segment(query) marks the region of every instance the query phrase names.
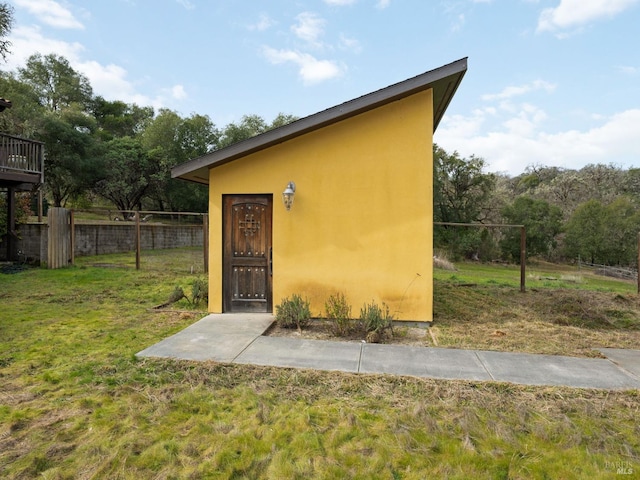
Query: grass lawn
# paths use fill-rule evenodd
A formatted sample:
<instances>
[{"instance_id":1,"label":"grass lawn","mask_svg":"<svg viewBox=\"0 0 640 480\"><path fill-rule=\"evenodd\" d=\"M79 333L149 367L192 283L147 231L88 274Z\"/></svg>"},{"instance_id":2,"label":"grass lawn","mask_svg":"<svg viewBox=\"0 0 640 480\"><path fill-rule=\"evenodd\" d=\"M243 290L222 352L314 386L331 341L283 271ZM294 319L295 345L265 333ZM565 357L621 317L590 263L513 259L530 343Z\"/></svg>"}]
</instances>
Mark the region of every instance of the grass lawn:
<instances>
[{"instance_id":1,"label":"grass lawn","mask_svg":"<svg viewBox=\"0 0 640 480\"><path fill-rule=\"evenodd\" d=\"M192 283L203 275L195 267L199 252L187 250L143 256L143 270L135 271L128 256L77 259L78 266L60 270L29 269L15 274L0 274L0 478L90 479L309 478L417 479L430 478L618 478L617 473L640 473L640 391L615 392L577 389L515 386L507 384L441 381L389 376L363 375L135 358L135 353L194 322L204 313L182 299L174 312L157 312L150 308L164 302L178 284L188 293ZM551 303L564 299L563 315L553 314L552 328L571 329L565 350L579 354L586 347L575 337L589 332L616 335L622 340L638 331L638 304L632 286L573 279L560 289L548 270L541 270L525 295L517 293L518 273L510 285L514 270L500 277L501 268L462 266L458 272L436 272L436 335L440 343L479 348L486 342L479 329L477 344L472 341L474 328L503 329L502 341L513 336L528 314L542 323ZM610 314L586 315L570 308L570 292L590 292L607 301ZM527 334L540 346L547 331ZM457 315L466 335L456 334L455 319ZM496 341L493 349L516 348Z\"/></svg>"}]
</instances>

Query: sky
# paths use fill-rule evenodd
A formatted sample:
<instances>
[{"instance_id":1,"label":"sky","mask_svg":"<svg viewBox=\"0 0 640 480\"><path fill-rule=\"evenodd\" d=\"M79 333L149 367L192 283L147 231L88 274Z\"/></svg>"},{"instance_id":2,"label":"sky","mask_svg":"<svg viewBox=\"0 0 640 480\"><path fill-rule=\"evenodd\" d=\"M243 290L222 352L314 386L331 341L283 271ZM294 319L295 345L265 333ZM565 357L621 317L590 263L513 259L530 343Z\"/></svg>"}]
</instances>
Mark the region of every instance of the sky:
<instances>
[{"instance_id":1,"label":"sky","mask_svg":"<svg viewBox=\"0 0 640 480\"><path fill-rule=\"evenodd\" d=\"M12 52L0 70L15 71L34 53L61 55L90 80L94 93L108 99L174 110L184 117L194 114L207 115L220 128L251 113L270 121L279 113L305 117L468 56L468 70L433 138L436 143L450 153L484 158L487 171L515 176L534 166L554 166L575 170L589 164L611 164L621 168L640 167L640 0L90 0L12 0L14 23L9 37Z\"/></svg>"}]
</instances>

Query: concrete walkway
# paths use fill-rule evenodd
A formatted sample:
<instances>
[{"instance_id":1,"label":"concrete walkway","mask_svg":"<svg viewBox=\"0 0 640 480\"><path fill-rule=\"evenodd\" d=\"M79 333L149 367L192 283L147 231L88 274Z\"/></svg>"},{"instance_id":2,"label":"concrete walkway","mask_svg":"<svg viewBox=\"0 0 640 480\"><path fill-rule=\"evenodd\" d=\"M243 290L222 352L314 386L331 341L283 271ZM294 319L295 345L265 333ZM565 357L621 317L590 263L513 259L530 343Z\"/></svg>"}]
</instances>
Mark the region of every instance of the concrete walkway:
<instances>
[{"instance_id":1,"label":"concrete walkway","mask_svg":"<svg viewBox=\"0 0 640 480\"><path fill-rule=\"evenodd\" d=\"M640 389L640 350L599 349L606 359L582 358L518 353L361 343L357 342L325 341L262 336L275 319L271 314L211 314L178 333L138 353L138 357L159 357L201 361L208 360L230 363L340 371L356 373L375 373L413 376L426 378L508 382L517 384L561 386L607 389Z\"/></svg>"}]
</instances>

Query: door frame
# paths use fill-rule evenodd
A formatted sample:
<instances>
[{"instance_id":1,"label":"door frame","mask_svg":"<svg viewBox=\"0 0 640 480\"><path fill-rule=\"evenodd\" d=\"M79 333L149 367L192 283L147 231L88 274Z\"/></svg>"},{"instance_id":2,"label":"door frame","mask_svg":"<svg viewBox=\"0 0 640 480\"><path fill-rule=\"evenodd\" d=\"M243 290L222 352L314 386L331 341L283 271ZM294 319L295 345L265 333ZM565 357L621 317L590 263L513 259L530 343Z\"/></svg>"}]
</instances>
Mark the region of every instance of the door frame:
<instances>
[{"instance_id":1,"label":"door frame","mask_svg":"<svg viewBox=\"0 0 640 480\"><path fill-rule=\"evenodd\" d=\"M233 250L231 247L232 239L231 237L232 233L230 213L230 208L236 203L254 203L263 205L267 207L266 263L268 271L266 281L266 313L273 313L272 249L273 233L273 194L222 194L222 201L222 303L222 313L239 311L234 309L232 303L233 287L231 279L231 274Z\"/></svg>"}]
</instances>

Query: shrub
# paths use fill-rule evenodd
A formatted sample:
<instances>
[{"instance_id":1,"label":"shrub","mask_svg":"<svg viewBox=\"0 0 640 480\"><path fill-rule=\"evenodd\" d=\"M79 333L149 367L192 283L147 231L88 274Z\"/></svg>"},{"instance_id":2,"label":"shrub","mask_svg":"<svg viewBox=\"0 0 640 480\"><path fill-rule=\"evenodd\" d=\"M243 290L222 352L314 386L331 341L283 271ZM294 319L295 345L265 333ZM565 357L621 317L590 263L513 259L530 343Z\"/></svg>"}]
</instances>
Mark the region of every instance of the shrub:
<instances>
[{"instance_id":1,"label":"shrub","mask_svg":"<svg viewBox=\"0 0 640 480\"><path fill-rule=\"evenodd\" d=\"M300 329L308 324L311 318L310 307L309 301L305 299L303 300L298 294L293 294L290 300L287 296L281 303L276 306L276 320L281 327L286 328L296 328Z\"/></svg>"},{"instance_id":2,"label":"shrub","mask_svg":"<svg viewBox=\"0 0 640 480\"><path fill-rule=\"evenodd\" d=\"M393 316L390 314L389 307L383 302L381 307L373 301L369 304L366 304L361 308L360 321L366 333L374 332L380 336L386 330L392 327Z\"/></svg>"},{"instance_id":3,"label":"shrub","mask_svg":"<svg viewBox=\"0 0 640 480\"><path fill-rule=\"evenodd\" d=\"M16 193L15 198L15 221L16 225L27 223L29 215L32 213L30 207L31 198L30 194ZM7 216L7 204L8 200L6 191L5 192L0 193L0 241L2 241L2 236L8 233Z\"/></svg>"},{"instance_id":4,"label":"shrub","mask_svg":"<svg viewBox=\"0 0 640 480\"><path fill-rule=\"evenodd\" d=\"M165 305L166 306L175 303L184 298L188 300L188 298L185 294L183 290L180 286L176 285L174 289L170 295Z\"/></svg>"},{"instance_id":5,"label":"shrub","mask_svg":"<svg viewBox=\"0 0 640 480\"><path fill-rule=\"evenodd\" d=\"M351 319L351 307L348 303L343 293L337 293L329 297L325 303L326 318L332 322L332 327L335 334L340 336L345 335L352 331L355 328L354 323Z\"/></svg>"},{"instance_id":6,"label":"shrub","mask_svg":"<svg viewBox=\"0 0 640 480\"><path fill-rule=\"evenodd\" d=\"M193 281L192 287L192 303L198 305L202 301L208 301L208 283L207 279L198 278Z\"/></svg>"}]
</instances>

